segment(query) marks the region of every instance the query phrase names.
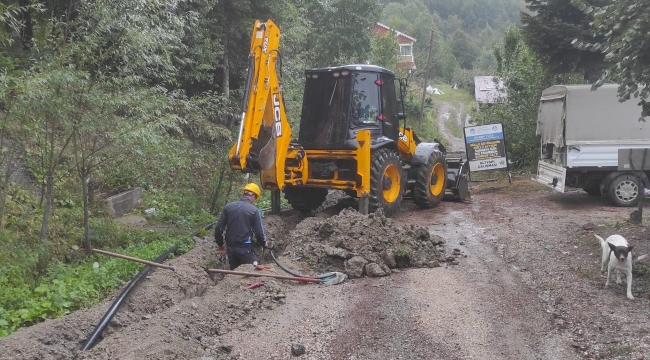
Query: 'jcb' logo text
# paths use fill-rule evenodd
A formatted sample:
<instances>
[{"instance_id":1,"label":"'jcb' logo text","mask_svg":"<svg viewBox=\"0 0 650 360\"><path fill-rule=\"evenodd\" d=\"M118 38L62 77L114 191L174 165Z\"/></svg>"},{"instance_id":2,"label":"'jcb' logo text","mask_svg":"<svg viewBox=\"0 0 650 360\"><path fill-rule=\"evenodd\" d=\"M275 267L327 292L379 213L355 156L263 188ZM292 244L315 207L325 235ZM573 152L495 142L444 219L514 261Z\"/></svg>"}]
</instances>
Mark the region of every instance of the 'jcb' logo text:
<instances>
[{"instance_id":1,"label":"'jcb' logo text","mask_svg":"<svg viewBox=\"0 0 650 360\"><path fill-rule=\"evenodd\" d=\"M278 94L279 93L274 93L273 96L274 116L274 120L276 137L280 137L282 134L281 113L280 104L280 100Z\"/></svg>"},{"instance_id":2,"label":"'jcb' logo text","mask_svg":"<svg viewBox=\"0 0 650 360\"><path fill-rule=\"evenodd\" d=\"M266 36L263 43L263 47L262 50L265 55L267 52L269 40L268 36L267 38Z\"/></svg>"},{"instance_id":3,"label":"'jcb' logo text","mask_svg":"<svg viewBox=\"0 0 650 360\"><path fill-rule=\"evenodd\" d=\"M407 135L403 133L400 130L399 135L400 140L406 143L408 143L408 139Z\"/></svg>"}]
</instances>

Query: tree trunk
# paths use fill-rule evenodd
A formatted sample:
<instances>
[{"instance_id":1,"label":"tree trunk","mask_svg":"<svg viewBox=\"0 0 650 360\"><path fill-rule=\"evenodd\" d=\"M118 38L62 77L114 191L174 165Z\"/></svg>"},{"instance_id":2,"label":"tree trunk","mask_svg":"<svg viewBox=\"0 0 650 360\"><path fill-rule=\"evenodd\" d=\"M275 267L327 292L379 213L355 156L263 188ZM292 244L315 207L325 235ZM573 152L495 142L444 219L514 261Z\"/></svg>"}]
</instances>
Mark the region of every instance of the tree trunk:
<instances>
[{"instance_id":1,"label":"tree trunk","mask_svg":"<svg viewBox=\"0 0 650 360\"><path fill-rule=\"evenodd\" d=\"M225 175L225 162L221 161L220 166L218 172L218 178L217 183L214 189L211 201L210 214L216 215L218 211L217 210L218 205L219 193L221 189Z\"/></svg>"},{"instance_id":2,"label":"tree trunk","mask_svg":"<svg viewBox=\"0 0 650 360\"><path fill-rule=\"evenodd\" d=\"M8 140L4 130L0 130L0 149L5 148L9 148L5 155L0 157L0 165L4 165L4 172L0 178L0 233L4 227L4 223L6 204L6 200L10 187L10 182L11 176L14 170L13 164L13 160L16 153L16 145L8 143Z\"/></svg>"},{"instance_id":3,"label":"tree trunk","mask_svg":"<svg viewBox=\"0 0 650 360\"><path fill-rule=\"evenodd\" d=\"M20 30L20 36L22 45L24 51L29 51L33 45L33 25L30 8L28 8L30 1L28 0L20 0L19 5L21 9L22 22L22 26Z\"/></svg>"},{"instance_id":4,"label":"tree trunk","mask_svg":"<svg viewBox=\"0 0 650 360\"><path fill-rule=\"evenodd\" d=\"M230 92L229 75L230 71L229 66L228 43L227 35L224 40L223 68L223 75L222 84L223 94L225 98L226 107L227 113L227 119L226 123L228 128L234 127L234 117L230 115Z\"/></svg>"},{"instance_id":5,"label":"tree trunk","mask_svg":"<svg viewBox=\"0 0 650 360\"><path fill-rule=\"evenodd\" d=\"M10 155L4 159L6 162L5 167L5 171L3 177L0 181L0 234L4 227L4 223L6 203L6 199L10 188L10 181L11 175L13 171L12 161L13 157L12 155L14 151L10 151Z\"/></svg>"},{"instance_id":6,"label":"tree trunk","mask_svg":"<svg viewBox=\"0 0 650 360\"><path fill-rule=\"evenodd\" d=\"M84 226L83 235L86 253L91 255L92 245L90 238L89 221L90 214L89 209L89 199L88 180L89 182L88 170L83 163L79 171L82 182L83 204L83 222Z\"/></svg>"},{"instance_id":7,"label":"tree trunk","mask_svg":"<svg viewBox=\"0 0 650 360\"><path fill-rule=\"evenodd\" d=\"M228 188L224 197L225 201L227 201L232 191L232 187L233 179L232 180L233 175L233 171L230 171L228 174Z\"/></svg>"},{"instance_id":8,"label":"tree trunk","mask_svg":"<svg viewBox=\"0 0 650 360\"><path fill-rule=\"evenodd\" d=\"M230 115L230 84L229 79L230 75L229 58L229 49L228 51L229 44L228 35L224 33L222 40L223 47L222 66L222 71L223 77L221 86L224 98L225 98L227 116L221 123L230 128L234 125L234 117ZM225 0L219 1L219 6L222 16L220 19L223 24L224 29L229 29L230 25L228 19L228 14L226 8Z\"/></svg>"},{"instance_id":9,"label":"tree trunk","mask_svg":"<svg viewBox=\"0 0 650 360\"><path fill-rule=\"evenodd\" d=\"M41 245L45 245L46 243L49 221L49 217L51 209L52 203L52 195L53 191L54 175L52 171L47 177L44 198L45 202L44 207L42 221L42 226L40 234L40 239Z\"/></svg>"},{"instance_id":10,"label":"tree trunk","mask_svg":"<svg viewBox=\"0 0 650 360\"><path fill-rule=\"evenodd\" d=\"M645 195L645 188L643 180L642 181L643 171L647 169L645 167L648 150L647 147L644 151L641 168L637 174L638 184L640 184L639 195L640 196L637 209L638 215L638 224L642 224L643 210L643 206Z\"/></svg>"},{"instance_id":11,"label":"tree trunk","mask_svg":"<svg viewBox=\"0 0 650 360\"><path fill-rule=\"evenodd\" d=\"M647 147L644 151L640 169L635 169L634 164L632 160L632 152L630 152L630 163L633 171L636 170L635 174L637 181L639 185L639 199L637 209L630 214L629 218L629 222L633 224L642 224L643 208L643 203L645 195L645 186L643 180L643 171L647 169L645 167L648 150Z\"/></svg>"},{"instance_id":12,"label":"tree trunk","mask_svg":"<svg viewBox=\"0 0 650 360\"><path fill-rule=\"evenodd\" d=\"M428 53L424 80L422 97L421 101L420 114L419 125L422 126L424 117L424 104L426 96L426 90L431 66L430 65L430 61L433 43L434 37L434 28L432 27L430 31L430 40L428 46Z\"/></svg>"}]
</instances>

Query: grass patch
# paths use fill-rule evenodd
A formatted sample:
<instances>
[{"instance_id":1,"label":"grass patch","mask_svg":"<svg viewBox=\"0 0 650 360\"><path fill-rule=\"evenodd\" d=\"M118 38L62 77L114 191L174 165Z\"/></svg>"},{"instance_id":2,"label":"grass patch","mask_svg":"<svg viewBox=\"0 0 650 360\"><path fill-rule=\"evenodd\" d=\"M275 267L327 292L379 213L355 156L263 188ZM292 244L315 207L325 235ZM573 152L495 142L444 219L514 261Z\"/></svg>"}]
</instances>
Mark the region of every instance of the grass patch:
<instances>
[{"instance_id":1,"label":"grass patch","mask_svg":"<svg viewBox=\"0 0 650 360\"><path fill-rule=\"evenodd\" d=\"M456 113L456 111L452 110L449 117L445 122L446 127L454 137L459 138L463 138L463 134L457 120L459 114Z\"/></svg>"},{"instance_id":2,"label":"grass patch","mask_svg":"<svg viewBox=\"0 0 650 360\"><path fill-rule=\"evenodd\" d=\"M443 93L442 95L428 95L433 97L434 101L445 101L466 104L473 104L474 100L473 94L470 94L464 90L459 89L455 89L450 85L443 83L439 83L432 86L440 89Z\"/></svg>"},{"instance_id":3,"label":"grass patch","mask_svg":"<svg viewBox=\"0 0 650 360\"><path fill-rule=\"evenodd\" d=\"M404 257L409 256L409 251L405 248L401 247L397 247L395 251L395 255Z\"/></svg>"}]
</instances>

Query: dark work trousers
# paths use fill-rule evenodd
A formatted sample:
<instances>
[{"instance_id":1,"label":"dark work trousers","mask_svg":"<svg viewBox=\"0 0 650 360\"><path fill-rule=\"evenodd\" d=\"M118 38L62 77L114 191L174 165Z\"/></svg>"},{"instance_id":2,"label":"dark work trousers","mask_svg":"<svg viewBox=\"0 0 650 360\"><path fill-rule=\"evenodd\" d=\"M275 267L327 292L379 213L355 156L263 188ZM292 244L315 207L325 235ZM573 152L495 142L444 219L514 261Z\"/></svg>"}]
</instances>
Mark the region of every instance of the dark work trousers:
<instances>
[{"instance_id":1,"label":"dark work trousers","mask_svg":"<svg viewBox=\"0 0 650 360\"><path fill-rule=\"evenodd\" d=\"M257 261L257 259L253 252L251 244L247 246L239 247L235 247L227 246L227 252L228 260L230 265L230 269L233 270L239 266L243 264L253 264L254 261Z\"/></svg>"}]
</instances>

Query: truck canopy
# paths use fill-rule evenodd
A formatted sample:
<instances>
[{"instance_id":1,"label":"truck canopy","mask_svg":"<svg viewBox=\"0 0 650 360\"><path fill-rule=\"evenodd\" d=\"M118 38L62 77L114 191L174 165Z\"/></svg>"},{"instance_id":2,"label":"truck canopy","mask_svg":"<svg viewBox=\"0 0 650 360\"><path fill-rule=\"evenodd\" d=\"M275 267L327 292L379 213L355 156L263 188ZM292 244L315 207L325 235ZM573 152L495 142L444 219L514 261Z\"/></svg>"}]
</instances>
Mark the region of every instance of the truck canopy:
<instances>
[{"instance_id":1,"label":"truck canopy","mask_svg":"<svg viewBox=\"0 0 650 360\"><path fill-rule=\"evenodd\" d=\"M542 144L553 144L559 147L567 145L624 143L629 144L635 144L650 143L650 124L638 121L642 110L638 104L639 100L634 98L622 103L618 102L617 92L618 84L604 84L595 91L591 91L591 85L556 85L543 90L538 114L537 129L537 134L541 136Z\"/></svg>"}]
</instances>

